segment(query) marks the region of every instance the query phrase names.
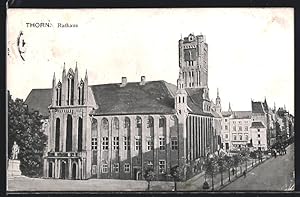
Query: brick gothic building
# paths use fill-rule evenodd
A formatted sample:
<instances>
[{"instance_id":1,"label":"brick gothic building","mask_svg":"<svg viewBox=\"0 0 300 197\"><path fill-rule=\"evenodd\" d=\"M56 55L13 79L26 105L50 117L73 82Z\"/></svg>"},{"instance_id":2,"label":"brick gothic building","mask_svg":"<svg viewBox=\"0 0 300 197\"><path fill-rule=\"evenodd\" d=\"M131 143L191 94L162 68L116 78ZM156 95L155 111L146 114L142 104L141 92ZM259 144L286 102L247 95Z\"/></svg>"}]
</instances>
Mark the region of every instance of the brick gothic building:
<instances>
[{"instance_id":1,"label":"brick gothic building","mask_svg":"<svg viewBox=\"0 0 300 197\"><path fill-rule=\"evenodd\" d=\"M140 82L128 82L123 76L121 83L96 85L88 85L88 75L86 71L84 80L79 80L77 66L74 71L70 68L67 72L64 67L61 80L57 82L54 75L51 89L33 89L25 101L31 110L38 110L42 113L49 124L44 128L48 133L48 141L47 152L44 158L44 176L51 178L80 179L97 178L130 179L142 179L143 170L145 166L153 166L154 170L157 175L157 180L164 180L172 167L179 165L184 167L184 174L187 179L197 173L194 166L209 153L218 150L218 136L220 132L220 117L211 107L208 91L208 65L207 56L208 46L203 35L195 36L191 34L189 36L179 40L179 77L177 83L177 87L164 81L147 81L143 75Z\"/></svg>"}]
</instances>

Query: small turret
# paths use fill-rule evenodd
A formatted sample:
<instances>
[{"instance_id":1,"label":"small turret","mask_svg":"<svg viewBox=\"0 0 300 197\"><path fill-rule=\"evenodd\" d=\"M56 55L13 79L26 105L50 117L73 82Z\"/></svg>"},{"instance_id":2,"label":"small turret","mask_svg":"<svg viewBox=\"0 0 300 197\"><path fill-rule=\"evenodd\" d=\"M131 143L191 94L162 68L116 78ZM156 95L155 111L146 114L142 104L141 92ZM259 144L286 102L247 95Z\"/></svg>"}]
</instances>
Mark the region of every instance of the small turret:
<instances>
[{"instance_id":1,"label":"small turret","mask_svg":"<svg viewBox=\"0 0 300 197\"><path fill-rule=\"evenodd\" d=\"M56 105L55 104L56 96L56 81L55 72L54 72L52 84L52 106Z\"/></svg>"},{"instance_id":2,"label":"small turret","mask_svg":"<svg viewBox=\"0 0 300 197\"><path fill-rule=\"evenodd\" d=\"M55 72L54 72L52 84L52 88L54 88L56 85L56 81Z\"/></svg>"},{"instance_id":3,"label":"small turret","mask_svg":"<svg viewBox=\"0 0 300 197\"><path fill-rule=\"evenodd\" d=\"M231 112L232 112L231 105L229 101L229 107L228 111Z\"/></svg>"},{"instance_id":4,"label":"small turret","mask_svg":"<svg viewBox=\"0 0 300 197\"><path fill-rule=\"evenodd\" d=\"M221 100L219 96L219 90L217 87L217 91L216 104L216 110L217 112L221 112L222 111L221 106Z\"/></svg>"}]
</instances>

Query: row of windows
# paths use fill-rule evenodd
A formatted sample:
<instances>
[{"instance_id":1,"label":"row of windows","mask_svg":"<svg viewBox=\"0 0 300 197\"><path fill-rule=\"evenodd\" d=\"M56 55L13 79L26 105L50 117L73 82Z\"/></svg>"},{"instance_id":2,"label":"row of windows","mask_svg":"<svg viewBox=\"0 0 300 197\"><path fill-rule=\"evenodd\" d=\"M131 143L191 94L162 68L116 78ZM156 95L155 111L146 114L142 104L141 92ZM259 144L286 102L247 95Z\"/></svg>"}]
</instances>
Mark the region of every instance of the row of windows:
<instances>
[{"instance_id":1,"label":"row of windows","mask_svg":"<svg viewBox=\"0 0 300 197\"><path fill-rule=\"evenodd\" d=\"M233 140L237 140L237 135L233 134ZM241 135L239 135L239 140L243 141L241 140L243 140L243 136ZM245 141L248 141L248 135L245 135ZM226 137L226 136L225 135L225 137ZM227 137L228 137L228 136L227 135Z\"/></svg>"},{"instance_id":2,"label":"row of windows","mask_svg":"<svg viewBox=\"0 0 300 197\"><path fill-rule=\"evenodd\" d=\"M112 169L114 173L119 173L119 163L115 163L112 165ZM129 163L125 163L124 166L124 171L125 173L129 173L130 171L130 165ZM108 164L102 164L102 173L108 173Z\"/></svg>"},{"instance_id":3,"label":"row of windows","mask_svg":"<svg viewBox=\"0 0 300 197\"><path fill-rule=\"evenodd\" d=\"M244 131L248 131L248 128L250 127L246 126L244 127ZM242 126L239 126L238 129L238 131L242 131ZM237 130L235 125L234 127L233 125L233 131L236 131ZM225 130L228 130L228 125L225 125L224 129L225 127Z\"/></svg>"},{"instance_id":4,"label":"row of windows","mask_svg":"<svg viewBox=\"0 0 300 197\"><path fill-rule=\"evenodd\" d=\"M233 124L237 124L235 123L238 122L238 124L242 124L242 121L233 121ZM248 124L248 121L244 121L244 124Z\"/></svg>"},{"instance_id":5,"label":"row of windows","mask_svg":"<svg viewBox=\"0 0 300 197\"><path fill-rule=\"evenodd\" d=\"M179 100L176 102L181 103L181 97L179 95L177 99ZM185 99L184 98L186 97L182 97L182 103L185 103Z\"/></svg>"},{"instance_id":6,"label":"row of windows","mask_svg":"<svg viewBox=\"0 0 300 197\"><path fill-rule=\"evenodd\" d=\"M238 124L242 124L242 121L238 121ZM244 124L248 124L248 121L244 121ZM228 119L224 119L225 122L228 122ZM233 124L236 124L236 121L233 121Z\"/></svg>"},{"instance_id":7,"label":"row of windows","mask_svg":"<svg viewBox=\"0 0 300 197\"><path fill-rule=\"evenodd\" d=\"M165 173L166 169L166 161L164 160L159 160L159 173ZM113 163L112 166L112 171L115 173L119 173L119 163ZM101 169L102 173L108 173L108 164L104 163L103 165L102 163L102 167ZM124 172L126 173L130 173L130 165L129 163L125 163L124 166ZM149 166L153 167L153 164L150 160L148 163L148 167Z\"/></svg>"},{"instance_id":8,"label":"row of windows","mask_svg":"<svg viewBox=\"0 0 300 197\"><path fill-rule=\"evenodd\" d=\"M242 131L242 126L239 126L238 129L238 131ZM245 126L244 129L246 131L248 131L248 126ZM236 126L233 126L233 131L236 131Z\"/></svg>"},{"instance_id":9,"label":"row of windows","mask_svg":"<svg viewBox=\"0 0 300 197\"><path fill-rule=\"evenodd\" d=\"M159 139L159 150L165 150L166 146L165 136L160 136ZM108 150L109 148L109 138L107 137L102 137L102 150ZM136 136L135 139L135 150L141 150L142 144L141 138L140 136ZM171 150L178 150L178 141L177 137L172 137L171 140ZM128 137L123 137L123 144L124 150L130 150L130 138ZM113 150L119 150L119 137L113 137ZM97 150L98 146L98 142L96 137L93 137L91 142L91 146L92 150ZM154 143L153 142L153 138L147 138L147 150L153 150Z\"/></svg>"},{"instance_id":10,"label":"row of windows","mask_svg":"<svg viewBox=\"0 0 300 197\"><path fill-rule=\"evenodd\" d=\"M149 116L149 118L147 120L147 128L151 128L154 127L154 121L153 117ZM140 117L136 117L136 128L142 128L142 118ZM164 127L166 124L166 119L164 117L160 117L159 120L159 127ZM102 120L102 126L104 129L108 129L109 127L109 123L107 119L106 118ZM119 129L119 122L118 118L114 118L113 121L113 128L115 129ZM130 120L129 118L125 118L123 126L125 128L130 128ZM94 123L95 126L96 122L96 120Z\"/></svg>"}]
</instances>

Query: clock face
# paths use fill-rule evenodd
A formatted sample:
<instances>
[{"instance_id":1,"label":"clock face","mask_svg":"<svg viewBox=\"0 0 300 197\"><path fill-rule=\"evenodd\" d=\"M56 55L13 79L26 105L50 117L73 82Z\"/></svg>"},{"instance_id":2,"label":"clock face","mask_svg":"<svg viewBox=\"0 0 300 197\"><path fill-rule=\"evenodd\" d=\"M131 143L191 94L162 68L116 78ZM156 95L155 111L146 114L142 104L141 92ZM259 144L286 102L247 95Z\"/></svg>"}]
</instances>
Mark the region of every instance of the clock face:
<instances>
[{"instance_id":1,"label":"clock face","mask_svg":"<svg viewBox=\"0 0 300 197\"><path fill-rule=\"evenodd\" d=\"M185 61L195 61L196 59L196 49L192 48L193 49L188 49L184 50L184 57Z\"/></svg>"}]
</instances>

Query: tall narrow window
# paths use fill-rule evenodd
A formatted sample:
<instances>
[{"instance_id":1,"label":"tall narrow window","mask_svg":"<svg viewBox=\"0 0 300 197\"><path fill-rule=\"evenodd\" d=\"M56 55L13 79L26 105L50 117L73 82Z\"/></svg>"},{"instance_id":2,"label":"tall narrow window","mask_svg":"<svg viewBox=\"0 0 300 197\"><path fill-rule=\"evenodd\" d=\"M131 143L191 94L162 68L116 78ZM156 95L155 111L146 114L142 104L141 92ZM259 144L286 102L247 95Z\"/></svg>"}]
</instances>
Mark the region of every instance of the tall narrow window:
<instances>
[{"instance_id":1,"label":"tall narrow window","mask_svg":"<svg viewBox=\"0 0 300 197\"><path fill-rule=\"evenodd\" d=\"M81 103L81 87L78 87L78 94L79 96L78 101L78 105L82 104Z\"/></svg>"},{"instance_id":2,"label":"tall narrow window","mask_svg":"<svg viewBox=\"0 0 300 197\"><path fill-rule=\"evenodd\" d=\"M67 103L69 106L70 102L70 99L69 101L70 95L70 81L68 78L67 82L68 80L68 89L67 94L68 92L67 97L68 95L67 99Z\"/></svg>"},{"instance_id":3,"label":"tall narrow window","mask_svg":"<svg viewBox=\"0 0 300 197\"><path fill-rule=\"evenodd\" d=\"M83 118L79 117L78 122L78 151L82 151L82 127L83 129L82 125L83 127L82 123L82 119Z\"/></svg>"},{"instance_id":4,"label":"tall narrow window","mask_svg":"<svg viewBox=\"0 0 300 197\"><path fill-rule=\"evenodd\" d=\"M102 137L102 149L104 150L108 150L109 144L108 137Z\"/></svg>"},{"instance_id":5,"label":"tall narrow window","mask_svg":"<svg viewBox=\"0 0 300 197\"><path fill-rule=\"evenodd\" d=\"M69 115L67 117L67 128L66 143L66 152L71 152L72 150L72 117L73 116Z\"/></svg>"},{"instance_id":6,"label":"tall narrow window","mask_svg":"<svg viewBox=\"0 0 300 197\"><path fill-rule=\"evenodd\" d=\"M113 166L113 170L115 173L119 173L119 163L114 163Z\"/></svg>"},{"instance_id":7,"label":"tall narrow window","mask_svg":"<svg viewBox=\"0 0 300 197\"><path fill-rule=\"evenodd\" d=\"M151 137L147 139L147 149L148 151L153 150L153 139Z\"/></svg>"},{"instance_id":8,"label":"tall narrow window","mask_svg":"<svg viewBox=\"0 0 300 197\"><path fill-rule=\"evenodd\" d=\"M135 143L135 150L141 150L141 140L140 136L136 136Z\"/></svg>"},{"instance_id":9,"label":"tall narrow window","mask_svg":"<svg viewBox=\"0 0 300 197\"><path fill-rule=\"evenodd\" d=\"M74 105L74 79L72 76L71 83L71 105Z\"/></svg>"},{"instance_id":10,"label":"tall narrow window","mask_svg":"<svg viewBox=\"0 0 300 197\"><path fill-rule=\"evenodd\" d=\"M171 140L171 150L178 150L178 138L176 137L172 137Z\"/></svg>"},{"instance_id":11,"label":"tall narrow window","mask_svg":"<svg viewBox=\"0 0 300 197\"><path fill-rule=\"evenodd\" d=\"M55 152L59 152L59 146L60 142L59 144L60 136L60 119L58 118L56 118L56 126L55 141Z\"/></svg>"},{"instance_id":12,"label":"tall narrow window","mask_svg":"<svg viewBox=\"0 0 300 197\"><path fill-rule=\"evenodd\" d=\"M113 137L113 150L119 150L119 137Z\"/></svg>"},{"instance_id":13,"label":"tall narrow window","mask_svg":"<svg viewBox=\"0 0 300 197\"><path fill-rule=\"evenodd\" d=\"M125 136L127 137L123 137L124 149L125 150L130 150L130 141L129 137Z\"/></svg>"},{"instance_id":14,"label":"tall narrow window","mask_svg":"<svg viewBox=\"0 0 300 197\"><path fill-rule=\"evenodd\" d=\"M91 147L93 151L96 150L97 150L98 143L97 142L97 137L92 137L92 146Z\"/></svg>"},{"instance_id":15,"label":"tall narrow window","mask_svg":"<svg viewBox=\"0 0 300 197\"><path fill-rule=\"evenodd\" d=\"M150 116L148 117L147 128L152 128L154 125L154 119Z\"/></svg>"},{"instance_id":16,"label":"tall narrow window","mask_svg":"<svg viewBox=\"0 0 300 197\"><path fill-rule=\"evenodd\" d=\"M165 150L165 137L164 136L160 136L159 139L159 150Z\"/></svg>"},{"instance_id":17,"label":"tall narrow window","mask_svg":"<svg viewBox=\"0 0 300 197\"><path fill-rule=\"evenodd\" d=\"M62 85L61 82L58 82L57 88L56 91L56 104L57 106L61 106L61 89Z\"/></svg>"},{"instance_id":18,"label":"tall narrow window","mask_svg":"<svg viewBox=\"0 0 300 197\"><path fill-rule=\"evenodd\" d=\"M81 79L80 84L78 88L78 96L79 94L78 103L80 105L84 105L84 83Z\"/></svg>"},{"instance_id":19,"label":"tall narrow window","mask_svg":"<svg viewBox=\"0 0 300 197\"><path fill-rule=\"evenodd\" d=\"M58 107L59 103L59 89L56 89L56 104Z\"/></svg>"},{"instance_id":20,"label":"tall narrow window","mask_svg":"<svg viewBox=\"0 0 300 197\"><path fill-rule=\"evenodd\" d=\"M164 117L160 117L159 120L159 126L160 128L165 126L165 118Z\"/></svg>"},{"instance_id":21,"label":"tall narrow window","mask_svg":"<svg viewBox=\"0 0 300 197\"><path fill-rule=\"evenodd\" d=\"M164 160L159 160L159 173L162 174L165 172L166 165L166 161Z\"/></svg>"},{"instance_id":22,"label":"tall narrow window","mask_svg":"<svg viewBox=\"0 0 300 197\"><path fill-rule=\"evenodd\" d=\"M81 100L81 104L84 105L85 104L84 101L84 95L85 97L84 92L84 86L82 86L82 91Z\"/></svg>"},{"instance_id":23,"label":"tall narrow window","mask_svg":"<svg viewBox=\"0 0 300 197\"><path fill-rule=\"evenodd\" d=\"M136 118L136 126L137 128L141 128L142 126L142 120L139 116L137 117Z\"/></svg>"}]
</instances>

